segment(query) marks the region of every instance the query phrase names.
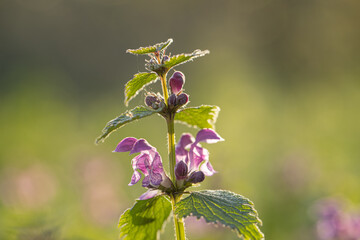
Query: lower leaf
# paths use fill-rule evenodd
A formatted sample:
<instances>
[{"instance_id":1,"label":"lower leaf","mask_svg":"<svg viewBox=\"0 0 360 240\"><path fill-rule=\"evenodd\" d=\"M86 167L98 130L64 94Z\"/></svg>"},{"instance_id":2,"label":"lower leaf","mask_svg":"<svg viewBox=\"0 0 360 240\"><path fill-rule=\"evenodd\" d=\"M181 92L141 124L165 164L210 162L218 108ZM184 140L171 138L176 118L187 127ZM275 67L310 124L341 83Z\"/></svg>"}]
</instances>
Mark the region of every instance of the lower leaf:
<instances>
[{"instance_id":1,"label":"lower leaf","mask_svg":"<svg viewBox=\"0 0 360 240\"><path fill-rule=\"evenodd\" d=\"M175 212L181 219L190 216L195 216L198 218L203 217L207 222L218 223L222 224L236 231L239 237L241 237L246 240L257 240L264 239L264 235L257 226L262 224L255 209L252 202L248 199L240 195L224 190L207 190L190 193L190 196L186 197L176 204L176 208Z\"/></svg>"},{"instance_id":2,"label":"lower leaf","mask_svg":"<svg viewBox=\"0 0 360 240\"><path fill-rule=\"evenodd\" d=\"M154 240L158 239L158 234L167 218L168 218L172 208L171 203L168 197L162 196L158 196L153 198L145 200L138 200L135 204L131 209L127 209L121 216L119 222L120 234L120 238L124 240Z\"/></svg>"}]
</instances>

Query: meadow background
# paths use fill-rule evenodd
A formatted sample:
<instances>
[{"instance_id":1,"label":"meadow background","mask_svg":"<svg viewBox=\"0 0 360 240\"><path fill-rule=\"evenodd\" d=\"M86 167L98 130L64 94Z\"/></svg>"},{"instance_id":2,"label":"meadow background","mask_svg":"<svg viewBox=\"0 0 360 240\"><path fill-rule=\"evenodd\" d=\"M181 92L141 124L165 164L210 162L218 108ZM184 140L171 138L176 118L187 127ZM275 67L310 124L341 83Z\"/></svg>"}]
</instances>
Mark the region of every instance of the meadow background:
<instances>
[{"instance_id":1,"label":"meadow background","mask_svg":"<svg viewBox=\"0 0 360 240\"><path fill-rule=\"evenodd\" d=\"M206 179L201 188L228 189L252 199L263 222L262 229L268 239L285 240L317 239L314 206L320 200L326 198L342 199L349 211L360 211L360 67L360 2L355 0L279 0L187 1L73 0L1 0L0 6L0 240L51 240L64 239L103 240L118 239L117 221L120 215L144 191L139 185L127 187L131 174L130 156L111 152L122 138L129 136L145 138L159 150L167 167L165 121L157 116L128 125L110 136L104 144L95 147L94 141L107 121L126 110L123 101L124 84L137 72L144 71L144 57L126 54L125 50L164 41L171 37L175 40L168 50L174 54L208 48L212 54L176 68L186 74L186 92L190 94L190 106L213 104L221 107L216 130L227 141L207 146L213 166L220 173ZM236 239L236 235L226 229L195 222L189 219L187 231L190 240ZM162 239L171 239L173 232L170 222L162 235ZM176 129L178 135L185 131L195 134L196 130L177 124ZM130 103L130 108L142 103L140 95ZM148 89L160 92L160 82Z\"/></svg>"}]
</instances>

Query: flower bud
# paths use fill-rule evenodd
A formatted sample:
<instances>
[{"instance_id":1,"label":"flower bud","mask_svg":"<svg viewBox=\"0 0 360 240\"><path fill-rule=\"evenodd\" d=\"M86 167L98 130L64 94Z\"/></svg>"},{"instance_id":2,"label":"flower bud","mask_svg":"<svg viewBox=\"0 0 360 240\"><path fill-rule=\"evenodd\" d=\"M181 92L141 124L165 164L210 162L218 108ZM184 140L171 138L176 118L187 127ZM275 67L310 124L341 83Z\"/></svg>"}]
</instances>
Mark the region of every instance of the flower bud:
<instances>
[{"instance_id":1,"label":"flower bud","mask_svg":"<svg viewBox=\"0 0 360 240\"><path fill-rule=\"evenodd\" d=\"M170 107L174 107L176 103L176 101L177 99L175 94L171 94L169 98L168 99L168 106Z\"/></svg>"},{"instance_id":2,"label":"flower bud","mask_svg":"<svg viewBox=\"0 0 360 240\"><path fill-rule=\"evenodd\" d=\"M157 109L162 108L160 107L164 106L163 99L158 97L159 96L153 95L150 94L145 97L145 104L149 107L156 110Z\"/></svg>"},{"instance_id":3,"label":"flower bud","mask_svg":"<svg viewBox=\"0 0 360 240\"><path fill-rule=\"evenodd\" d=\"M163 65L165 62L169 60L169 56L165 55L162 59L162 60Z\"/></svg>"},{"instance_id":4,"label":"flower bud","mask_svg":"<svg viewBox=\"0 0 360 240\"><path fill-rule=\"evenodd\" d=\"M188 98L189 99L187 94L183 93L178 96L177 97L176 101L176 105L180 106L184 105L188 102Z\"/></svg>"},{"instance_id":5,"label":"flower bud","mask_svg":"<svg viewBox=\"0 0 360 240\"><path fill-rule=\"evenodd\" d=\"M185 82L185 77L182 72L176 71L178 72L174 72L174 73L170 79L169 78L169 82L171 89L172 93L177 94L181 91L183 86Z\"/></svg>"},{"instance_id":6,"label":"flower bud","mask_svg":"<svg viewBox=\"0 0 360 240\"><path fill-rule=\"evenodd\" d=\"M188 169L187 164L182 161L180 161L176 164L175 168L175 172L176 178L177 180L181 180L186 178L188 173Z\"/></svg>"},{"instance_id":7,"label":"flower bud","mask_svg":"<svg viewBox=\"0 0 360 240\"><path fill-rule=\"evenodd\" d=\"M205 177L204 173L201 171L195 171L197 172L193 172L190 176L188 181L195 184L195 183L199 183L203 181L204 181Z\"/></svg>"},{"instance_id":8,"label":"flower bud","mask_svg":"<svg viewBox=\"0 0 360 240\"><path fill-rule=\"evenodd\" d=\"M152 107L152 104L156 102L157 102L158 99L154 96L150 95L146 96L145 100L145 104L150 107Z\"/></svg>"}]
</instances>

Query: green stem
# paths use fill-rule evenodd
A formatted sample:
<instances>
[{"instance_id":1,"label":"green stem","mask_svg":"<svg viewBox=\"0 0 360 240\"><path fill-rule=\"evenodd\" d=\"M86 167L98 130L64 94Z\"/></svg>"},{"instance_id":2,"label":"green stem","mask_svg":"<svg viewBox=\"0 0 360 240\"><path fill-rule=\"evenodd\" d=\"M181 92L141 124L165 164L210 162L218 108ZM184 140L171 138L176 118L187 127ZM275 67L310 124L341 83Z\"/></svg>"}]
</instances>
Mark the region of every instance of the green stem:
<instances>
[{"instance_id":1,"label":"green stem","mask_svg":"<svg viewBox=\"0 0 360 240\"><path fill-rule=\"evenodd\" d=\"M176 161L175 154L175 141L174 122L174 115L172 114L171 113L168 120L167 118L168 134L168 145L169 161L170 173L172 182L176 185L175 168Z\"/></svg>"},{"instance_id":2,"label":"green stem","mask_svg":"<svg viewBox=\"0 0 360 240\"><path fill-rule=\"evenodd\" d=\"M177 191L175 171L176 158L175 155L175 140L174 121L175 113L169 113L166 119L167 123L168 131L168 146L169 160L169 164L171 179L175 187L174 191ZM182 218L178 218L175 213L175 207L176 203L180 200L182 194L171 194L170 196L172 204L173 216L175 228L176 240L186 240L185 233L184 223ZM168 99L168 92L166 82L166 73L160 76L162 85L165 104L167 105Z\"/></svg>"},{"instance_id":3,"label":"green stem","mask_svg":"<svg viewBox=\"0 0 360 240\"><path fill-rule=\"evenodd\" d=\"M169 95L168 97L168 93L166 79L166 73L161 75L160 74L160 78L163 92L164 97L164 101L167 106L167 104Z\"/></svg>"},{"instance_id":4,"label":"green stem","mask_svg":"<svg viewBox=\"0 0 360 240\"><path fill-rule=\"evenodd\" d=\"M172 207L173 211L173 215L175 228L176 240L186 240L184 224L183 219L179 218L175 215L175 205L180 199L181 195L171 195Z\"/></svg>"}]
</instances>

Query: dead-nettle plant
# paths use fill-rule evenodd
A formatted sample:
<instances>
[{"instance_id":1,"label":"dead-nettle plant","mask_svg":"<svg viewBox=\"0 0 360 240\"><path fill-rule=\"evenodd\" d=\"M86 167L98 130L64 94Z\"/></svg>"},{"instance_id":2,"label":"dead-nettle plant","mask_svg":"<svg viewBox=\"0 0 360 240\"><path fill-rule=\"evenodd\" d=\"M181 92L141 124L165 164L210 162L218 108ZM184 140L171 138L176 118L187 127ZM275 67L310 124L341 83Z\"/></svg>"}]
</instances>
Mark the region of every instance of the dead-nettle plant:
<instances>
[{"instance_id":1,"label":"dead-nettle plant","mask_svg":"<svg viewBox=\"0 0 360 240\"><path fill-rule=\"evenodd\" d=\"M224 190L186 191L189 187L199 185L207 176L211 176L216 172L209 160L209 153L207 149L202 147L203 143L215 143L225 140L214 130L216 120L220 109L216 106L206 105L195 107L188 107L189 95L184 92L185 74L176 70L167 81L167 75L174 67L210 53L206 51L196 50L189 54L167 55L166 50L174 40L170 39L165 42L156 44L152 46L126 50L130 54L147 56L151 59L146 60L145 67L149 72L137 73L125 86L125 105L147 86L160 80L162 88L162 93L146 92L145 101L145 106L138 106L124 113L107 123L100 136L96 139L97 143L102 142L109 134L130 122L156 114L166 119L167 130L169 168L166 172L163 167L162 159L156 148L145 140L132 137L127 137L120 141L113 152L127 152L135 156L131 162L134 171L129 185L131 186L139 182L143 174L142 186L148 190L139 197L132 208L125 211L121 216L119 222L120 238L127 240L157 239L160 231L172 211L175 229L176 240L186 240L183 218L190 216L203 217L207 222L221 224L235 231L240 238L247 239L263 239L265 235L258 229L261 222L252 202L243 196ZM176 144L175 139L174 122L176 121L200 129L194 138L190 133L184 133Z\"/></svg>"}]
</instances>

